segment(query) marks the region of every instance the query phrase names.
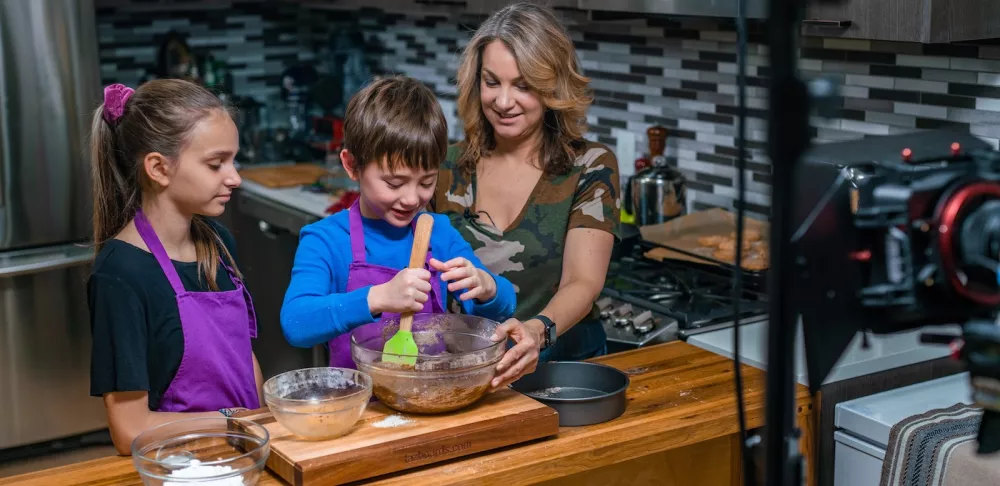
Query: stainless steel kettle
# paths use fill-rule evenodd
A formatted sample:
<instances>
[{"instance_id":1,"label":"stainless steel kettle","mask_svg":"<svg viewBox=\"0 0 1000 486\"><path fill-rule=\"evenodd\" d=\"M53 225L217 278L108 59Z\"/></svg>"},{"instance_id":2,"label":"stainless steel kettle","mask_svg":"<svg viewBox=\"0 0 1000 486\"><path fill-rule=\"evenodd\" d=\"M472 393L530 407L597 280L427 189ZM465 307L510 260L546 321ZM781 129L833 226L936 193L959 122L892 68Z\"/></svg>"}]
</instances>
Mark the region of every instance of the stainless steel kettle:
<instances>
[{"instance_id":1,"label":"stainless steel kettle","mask_svg":"<svg viewBox=\"0 0 1000 486\"><path fill-rule=\"evenodd\" d=\"M631 177L625 189L625 209L635 217L634 224L640 226L663 223L686 213L686 179L680 171L668 165L663 155L666 137L666 128L657 126L647 130L652 165Z\"/></svg>"}]
</instances>

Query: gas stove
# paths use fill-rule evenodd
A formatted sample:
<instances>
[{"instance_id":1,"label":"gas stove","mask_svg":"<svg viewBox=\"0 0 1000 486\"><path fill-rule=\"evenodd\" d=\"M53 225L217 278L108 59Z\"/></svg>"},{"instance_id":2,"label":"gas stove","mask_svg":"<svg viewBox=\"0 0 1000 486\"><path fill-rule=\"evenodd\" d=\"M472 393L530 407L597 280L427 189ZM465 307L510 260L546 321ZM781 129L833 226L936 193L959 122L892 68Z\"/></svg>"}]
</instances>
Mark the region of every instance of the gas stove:
<instances>
[{"instance_id":1,"label":"gas stove","mask_svg":"<svg viewBox=\"0 0 1000 486\"><path fill-rule=\"evenodd\" d=\"M631 250L624 251L610 264L604 288L597 302L603 324L608 337L609 352L619 351L672 341L700 333L731 327L734 323L732 281L728 270L682 261L653 261L642 256L644 246L636 244ZM761 283L748 280L740 302L740 324L763 321L767 318L767 297L754 286L762 287Z\"/></svg>"}]
</instances>

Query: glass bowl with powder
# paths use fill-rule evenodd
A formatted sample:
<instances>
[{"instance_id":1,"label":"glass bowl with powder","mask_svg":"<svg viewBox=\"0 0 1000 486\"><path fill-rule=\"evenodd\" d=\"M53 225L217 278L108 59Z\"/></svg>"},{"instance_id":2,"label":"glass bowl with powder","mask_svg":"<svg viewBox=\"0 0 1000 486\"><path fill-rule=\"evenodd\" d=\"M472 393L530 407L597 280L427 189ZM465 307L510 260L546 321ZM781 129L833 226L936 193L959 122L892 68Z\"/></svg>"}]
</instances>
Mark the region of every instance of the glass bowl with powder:
<instances>
[{"instance_id":1,"label":"glass bowl with powder","mask_svg":"<svg viewBox=\"0 0 1000 486\"><path fill-rule=\"evenodd\" d=\"M274 376L265 382L263 388L265 402L278 423L300 438L310 440L325 440L343 436L351 430L365 411L372 395L372 378L362 371L333 367L319 367L293 370Z\"/></svg>"},{"instance_id":2,"label":"glass bowl with powder","mask_svg":"<svg viewBox=\"0 0 1000 486\"><path fill-rule=\"evenodd\" d=\"M130 450L133 462L145 486L172 486L191 485L214 486L251 486L256 484L264 467L270 451L269 434L265 428L250 420L223 417L216 418L201 418L183 419L151 428L145 431L134 440Z\"/></svg>"},{"instance_id":3,"label":"glass bowl with powder","mask_svg":"<svg viewBox=\"0 0 1000 486\"><path fill-rule=\"evenodd\" d=\"M414 365L404 365L383 361L383 346L398 330L398 319L391 319L360 327L353 331L351 337L352 357L358 369L372 376L374 396L388 407L401 412L420 414L434 414L452 412L466 407L476 402L486 393L495 374L495 368L506 350L505 341L494 342L490 339L499 323L480 317L457 314L416 314L411 331L419 351Z\"/></svg>"}]
</instances>

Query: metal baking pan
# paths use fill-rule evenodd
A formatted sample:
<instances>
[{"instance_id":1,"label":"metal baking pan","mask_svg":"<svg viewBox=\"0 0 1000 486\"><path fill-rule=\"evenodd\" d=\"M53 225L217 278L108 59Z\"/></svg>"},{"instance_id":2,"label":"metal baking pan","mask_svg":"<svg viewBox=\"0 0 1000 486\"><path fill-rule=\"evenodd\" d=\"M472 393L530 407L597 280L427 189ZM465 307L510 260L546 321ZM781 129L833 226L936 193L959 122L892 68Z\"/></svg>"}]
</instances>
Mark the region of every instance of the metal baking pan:
<instances>
[{"instance_id":1,"label":"metal baking pan","mask_svg":"<svg viewBox=\"0 0 1000 486\"><path fill-rule=\"evenodd\" d=\"M625 411L627 402L626 393L630 380L627 374L615 368L601 364L585 362L550 362L539 364L534 372L523 377L513 384L512 388L558 411L560 426L578 426L596 424L617 418Z\"/></svg>"}]
</instances>

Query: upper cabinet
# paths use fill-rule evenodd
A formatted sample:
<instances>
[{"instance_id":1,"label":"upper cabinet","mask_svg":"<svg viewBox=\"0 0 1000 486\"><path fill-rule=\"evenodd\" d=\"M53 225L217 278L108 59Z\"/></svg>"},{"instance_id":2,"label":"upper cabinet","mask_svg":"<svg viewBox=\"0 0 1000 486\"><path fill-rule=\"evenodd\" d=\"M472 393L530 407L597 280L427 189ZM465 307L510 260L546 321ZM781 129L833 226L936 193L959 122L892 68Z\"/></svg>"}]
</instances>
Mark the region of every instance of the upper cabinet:
<instances>
[{"instance_id":1,"label":"upper cabinet","mask_svg":"<svg viewBox=\"0 0 1000 486\"><path fill-rule=\"evenodd\" d=\"M577 0L578 8L585 10L608 11L613 12L698 17L736 18L737 13L737 0L586 0ZM766 18L769 0L746 0L744 5L747 18L754 19Z\"/></svg>"},{"instance_id":2,"label":"upper cabinet","mask_svg":"<svg viewBox=\"0 0 1000 486\"><path fill-rule=\"evenodd\" d=\"M849 0L838 2L808 1L802 27L803 34L815 36L929 43L941 43L976 40L1000 37L1000 0Z\"/></svg>"},{"instance_id":3,"label":"upper cabinet","mask_svg":"<svg viewBox=\"0 0 1000 486\"><path fill-rule=\"evenodd\" d=\"M803 19L802 34L812 36L931 43L945 43L1000 38L1000 0L802 0L806 9ZM736 0L547 0L542 3L556 9L586 11L605 11L643 15L653 14L670 16L733 19L736 14ZM379 8L390 11L436 13L462 12L477 14L489 14L516 0L325 0L342 6ZM745 0L747 16L752 19L765 19L768 13L769 0Z\"/></svg>"},{"instance_id":4,"label":"upper cabinet","mask_svg":"<svg viewBox=\"0 0 1000 486\"><path fill-rule=\"evenodd\" d=\"M471 10L475 13L488 14L500 9L510 4L515 3L520 0L469 0ZM541 3L554 9L578 8L579 0L549 0Z\"/></svg>"}]
</instances>

